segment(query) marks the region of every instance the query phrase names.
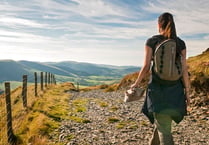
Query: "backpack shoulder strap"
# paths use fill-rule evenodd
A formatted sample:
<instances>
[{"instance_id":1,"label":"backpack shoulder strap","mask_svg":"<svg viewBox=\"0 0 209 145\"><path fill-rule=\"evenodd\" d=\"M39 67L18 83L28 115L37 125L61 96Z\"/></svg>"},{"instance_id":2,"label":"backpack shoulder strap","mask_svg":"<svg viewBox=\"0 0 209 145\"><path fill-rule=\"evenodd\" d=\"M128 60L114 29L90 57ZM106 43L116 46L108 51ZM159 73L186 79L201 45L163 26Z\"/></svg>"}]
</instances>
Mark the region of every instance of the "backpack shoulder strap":
<instances>
[{"instance_id":1,"label":"backpack shoulder strap","mask_svg":"<svg viewBox=\"0 0 209 145\"><path fill-rule=\"evenodd\" d=\"M165 45L169 43L175 43L177 42L173 39L168 39L163 41L157 45L154 53L156 53L156 52L161 46L162 48L164 44Z\"/></svg>"},{"instance_id":2,"label":"backpack shoulder strap","mask_svg":"<svg viewBox=\"0 0 209 145\"><path fill-rule=\"evenodd\" d=\"M165 39L161 39L163 38L158 35L154 36L153 36L156 40L156 44L154 48L151 50L153 50L152 53L152 62L154 59L154 57L156 49L160 46L158 45L162 45L160 44L165 41Z\"/></svg>"}]
</instances>

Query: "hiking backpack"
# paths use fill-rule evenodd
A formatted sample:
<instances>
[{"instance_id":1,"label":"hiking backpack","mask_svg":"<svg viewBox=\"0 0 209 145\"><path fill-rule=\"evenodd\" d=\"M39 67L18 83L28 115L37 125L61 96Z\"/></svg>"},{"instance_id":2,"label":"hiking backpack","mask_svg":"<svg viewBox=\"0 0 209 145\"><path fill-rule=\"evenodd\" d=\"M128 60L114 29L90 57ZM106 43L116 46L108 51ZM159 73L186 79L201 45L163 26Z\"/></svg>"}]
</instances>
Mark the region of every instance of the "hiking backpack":
<instances>
[{"instance_id":1,"label":"hiking backpack","mask_svg":"<svg viewBox=\"0 0 209 145\"><path fill-rule=\"evenodd\" d=\"M154 71L160 79L170 81L174 81L179 80L182 75L182 71L181 58L179 55L177 58L176 51L177 48L176 41L172 39L168 39L159 44L156 49L154 53L153 60L154 58Z\"/></svg>"}]
</instances>

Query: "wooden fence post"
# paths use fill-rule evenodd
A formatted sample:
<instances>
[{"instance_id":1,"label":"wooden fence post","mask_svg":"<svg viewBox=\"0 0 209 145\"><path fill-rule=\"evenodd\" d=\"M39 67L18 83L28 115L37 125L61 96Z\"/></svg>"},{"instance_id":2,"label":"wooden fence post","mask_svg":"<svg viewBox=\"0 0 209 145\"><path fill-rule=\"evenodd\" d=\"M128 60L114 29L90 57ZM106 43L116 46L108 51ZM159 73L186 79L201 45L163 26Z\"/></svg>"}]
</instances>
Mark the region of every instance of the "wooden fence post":
<instances>
[{"instance_id":1,"label":"wooden fence post","mask_svg":"<svg viewBox=\"0 0 209 145\"><path fill-rule=\"evenodd\" d=\"M77 91L79 91L79 82L77 82Z\"/></svg>"},{"instance_id":2,"label":"wooden fence post","mask_svg":"<svg viewBox=\"0 0 209 145\"><path fill-rule=\"evenodd\" d=\"M13 144L15 141L15 137L13 133L12 122L12 118L11 103L10 88L10 84L9 82L5 82L5 93L6 101L7 117L7 131L8 143Z\"/></svg>"},{"instance_id":3,"label":"wooden fence post","mask_svg":"<svg viewBox=\"0 0 209 145\"><path fill-rule=\"evenodd\" d=\"M27 105L27 75L23 75L23 82L22 95L23 101L23 105L26 109Z\"/></svg>"},{"instance_id":4,"label":"wooden fence post","mask_svg":"<svg viewBox=\"0 0 209 145\"><path fill-rule=\"evenodd\" d=\"M45 72L45 87L47 87L47 72Z\"/></svg>"},{"instance_id":5,"label":"wooden fence post","mask_svg":"<svg viewBox=\"0 0 209 145\"><path fill-rule=\"evenodd\" d=\"M56 78L54 74L54 83L56 86Z\"/></svg>"},{"instance_id":6,"label":"wooden fence post","mask_svg":"<svg viewBox=\"0 0 209 145\"><path fill-rule=\"evenodd\" d=\"M50 84L50 72L48 72L48 84Z\"/></svg>"},{"instance_id":7,"label":"wooden fence post","mask_svg":"<svg viewBox=\"0 0 209 145\"><path fill-rule=\"evenodd\" d=\"M41 78L40 76L41 82L41 91L43 91L43 72L41 72Z\"/></svg>"},{"instance_id":8,"label":"wooden fence post","mask_svg":"<svg viewBox=\"0 0 209 145\"><path fill-rule=\"evenodd\" d=\"M51 74L51 84L53 84L53 74Z\"/></svg>"},{"instance_id":9,"label":"wooden fence post","mask_svg":"<svg viewBox=\"0 0 209 145\"><path fill-rule=\"evenodd\" d=\"M53 75L53 84L57 85L56 84L56 82L55 75Z\"/></svg>"},{"instance_id":10,"label":"wooden fence post","mask_svg":"<svg viewBox=\"0 0 209 145\"><path fill-rule=\"evenodd\" d=\"M35 91L34 94L35 92L35 96L37 96L37 72L34 72L34 77L35 81L34 79L35 83L35 89L34 87Z\"/></svg>"},{"instance_id":11,"label":"wooden fence post","mask_svg":"<svg viewBox=\"0 0 209 145\"><path fill-rule=\"evenodd\" d=\"M55 84L54 75L53 73L52 78L52 83Z\"/></svg>"}]
</instances>

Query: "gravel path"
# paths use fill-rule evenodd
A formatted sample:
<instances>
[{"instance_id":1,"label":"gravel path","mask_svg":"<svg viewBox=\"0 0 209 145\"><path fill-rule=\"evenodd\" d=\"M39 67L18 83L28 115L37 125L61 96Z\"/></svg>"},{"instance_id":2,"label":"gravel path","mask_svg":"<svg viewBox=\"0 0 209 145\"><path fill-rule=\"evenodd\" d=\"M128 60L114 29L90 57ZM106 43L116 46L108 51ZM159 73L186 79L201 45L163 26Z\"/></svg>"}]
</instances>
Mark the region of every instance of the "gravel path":
<instances>
[{"instance_id":1,"label":"gravel path","mask_svg":"<svg viewBox=\"0 0 209 145\"><path fill-rule=\"evenodd\" d=\"M149 140L152 134L153 126L148 120L140 111L143 103L143 99L140 101L129 103L123 103L123 91L105 93L100 90L94 90L87 92L70 92L71 96L70 103L69 101L70 112L69 114L71 119L63 121L62 125L59 129L60 134L59 138L59 142L69 145L110 145L114 144L119 145L148 145ZM198 111L194 111L191 115L185 117L185 119L178 125L173 122L173 134L175 143L179 145L209 145L209 116L198 116Z\"/></svg>"}]
</instances>

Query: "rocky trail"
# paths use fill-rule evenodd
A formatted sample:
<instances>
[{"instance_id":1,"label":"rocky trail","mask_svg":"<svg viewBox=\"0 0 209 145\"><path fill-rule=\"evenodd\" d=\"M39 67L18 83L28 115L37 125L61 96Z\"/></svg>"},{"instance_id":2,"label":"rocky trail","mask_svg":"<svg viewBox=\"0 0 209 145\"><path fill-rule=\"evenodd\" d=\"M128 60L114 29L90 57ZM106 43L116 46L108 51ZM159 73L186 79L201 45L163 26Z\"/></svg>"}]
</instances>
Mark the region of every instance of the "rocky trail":
<instances>
[{"instance_id":1,"label":"rocky trail","mask_svg":"<svg viewBox=\"0 0 209 145\"><path fill-rule=\"evenodd\" d=\"M61 127L57 130L59 133L59 142L68 145L113 145L111 144L120 145L148 145L149 140L152 135L153 125L149 123L148 119L140 112L143 102L143 98L142 100L130 103L123 103L123 91L111 92L106 93L101 90L95 90L87 92L70 92L71 96L69 104L69 112L70 120L64 120ZM209 145L209 116L197 115L199 114L204 114L195 108L179 125L173 123L173 128L172 130L174 138L175 144L182 145ZM201 111L208 111L208 108L202 108Z\"/></svg>"}]
</instances>

